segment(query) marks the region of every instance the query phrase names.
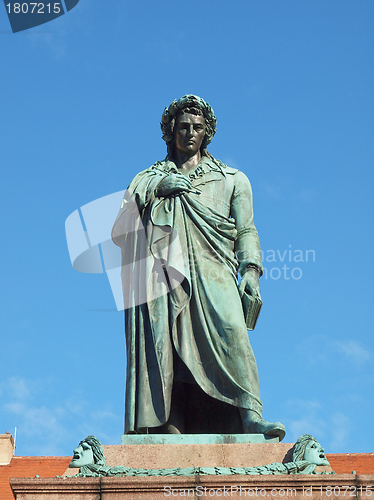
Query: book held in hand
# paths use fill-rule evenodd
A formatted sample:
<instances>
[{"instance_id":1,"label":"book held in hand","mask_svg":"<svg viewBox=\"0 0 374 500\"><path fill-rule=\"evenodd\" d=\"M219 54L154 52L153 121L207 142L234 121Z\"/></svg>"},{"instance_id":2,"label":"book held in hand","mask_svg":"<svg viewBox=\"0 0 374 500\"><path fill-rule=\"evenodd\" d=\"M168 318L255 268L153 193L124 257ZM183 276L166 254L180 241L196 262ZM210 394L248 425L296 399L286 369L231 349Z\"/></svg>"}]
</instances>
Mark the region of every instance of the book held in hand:
<instances>
[{"instance_id":1,"label":"book held in hand","mask_svg":"<svg viewBox=\"0 0 374 500\"><path fill-rule=\"evenodd\" d=\"M261 308L263 303L261 299L257 297L254 297L245 291L241 296L242 303L246 324L248 330L254 330Z\"/></svg>"}]
</instances>

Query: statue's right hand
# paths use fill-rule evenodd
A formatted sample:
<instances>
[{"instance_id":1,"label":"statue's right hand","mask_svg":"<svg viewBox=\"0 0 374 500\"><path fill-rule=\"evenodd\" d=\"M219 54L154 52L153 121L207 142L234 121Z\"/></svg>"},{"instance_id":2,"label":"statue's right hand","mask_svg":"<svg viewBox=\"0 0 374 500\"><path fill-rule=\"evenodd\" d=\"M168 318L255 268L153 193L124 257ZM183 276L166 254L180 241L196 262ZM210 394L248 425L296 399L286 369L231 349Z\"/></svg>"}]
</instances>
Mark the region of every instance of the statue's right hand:
<instances>
[{"instance_id":1,"label":"statue's right hand","mask_svg":"<svg viewBox=\"0 0 374 500\"><path fill-rule=\"evenodd\" d=\"M175 174L170 174L161 181L156 191L156 196L167 196L171 194L175 194L179 193L183 191L187 191L191 190L192 186L190 181L187 177L182 174L177 173Z\"/></svg>"}]
</instances>

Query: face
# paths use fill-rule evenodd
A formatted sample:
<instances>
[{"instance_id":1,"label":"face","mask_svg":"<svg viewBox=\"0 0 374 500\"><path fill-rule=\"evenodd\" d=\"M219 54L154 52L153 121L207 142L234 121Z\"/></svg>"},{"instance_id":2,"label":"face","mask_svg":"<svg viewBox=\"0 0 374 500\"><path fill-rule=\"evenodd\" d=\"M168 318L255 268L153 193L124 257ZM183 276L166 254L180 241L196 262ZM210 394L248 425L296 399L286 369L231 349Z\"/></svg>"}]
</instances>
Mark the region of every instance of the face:
<instances>
[{"instance_id":1,"label":"face","mask_svg":"<svg viewBox=\"0 0 374 500\"><path fill-rule=\"evenodd\" d=\"M190 114L186 113L178 116L176 120L174 131L175 143L175 147L177 151L184 154L193 155L199 151L204 138L206 128L204 116Z\"/></svg>"},{"instance_id":2,"label":"face","mask_svg":"<svg viewBox=\"0 0 374 500\"><path fill-rule=\"evenodd\" d=\"M324 453L324 449L321 446L317 441L310 441L306 447L306 449L304 455L304 460L316 465L329 465L329 462L328 462Z\"/></svg>"},{"instance_id":3,"label":"face","mask_svg":"<svg viewBox=\"0 0 374 500\"><path fill-rule=\"evenodd\" d=\"M70 468L79 468L85 465L92 464L94 463L93 451L89 444L85 442L81 442L77 448L73 451L74 455L72 461L69 465Z\"/></svg>"}]
</instances>

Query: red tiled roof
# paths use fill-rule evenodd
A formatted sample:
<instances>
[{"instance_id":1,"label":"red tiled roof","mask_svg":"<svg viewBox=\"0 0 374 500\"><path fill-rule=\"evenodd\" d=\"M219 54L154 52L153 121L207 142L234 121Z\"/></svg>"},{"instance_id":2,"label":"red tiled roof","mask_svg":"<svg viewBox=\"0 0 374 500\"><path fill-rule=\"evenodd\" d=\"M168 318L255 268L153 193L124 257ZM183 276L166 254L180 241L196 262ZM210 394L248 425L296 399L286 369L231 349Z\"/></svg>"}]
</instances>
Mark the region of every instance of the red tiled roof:
<instances>
[{"instance_id":1,"label":"red tiled roof","mask_svg":"<svg viewBox=\"0 0 374 500\"><path fill-rule=\"evenodd\" d=\"M68 467L72 457L12 457L10 464L0 466L0 500L15 500L9 484L9 477L35 477L37 474L41 477L53 477L57 475L62 475Z\"/></svg>"},{"instance_id":2,"label":"red tiled roof","mask_svg":"<svg viewBox=\"0 0 374 500\"><path fill-rule=\"evenodd\" d=\"M326 454L327 459L330 463L331 467L337 474L348 473L352 473L352 471L356 471L357 474L374 474L374 453L347 453L345 454Z\"/></svg>"}]
</instances>

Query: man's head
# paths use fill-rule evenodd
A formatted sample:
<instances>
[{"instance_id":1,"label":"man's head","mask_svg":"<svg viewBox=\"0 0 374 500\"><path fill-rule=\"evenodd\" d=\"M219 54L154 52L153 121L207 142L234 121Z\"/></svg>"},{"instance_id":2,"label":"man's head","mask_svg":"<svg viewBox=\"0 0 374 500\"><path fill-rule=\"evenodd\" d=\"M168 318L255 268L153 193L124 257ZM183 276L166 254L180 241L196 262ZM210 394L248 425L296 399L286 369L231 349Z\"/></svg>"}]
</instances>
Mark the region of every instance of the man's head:
<instances>
[{"instance_id":1,"label":"man's head","mask_svg":"<svg viewBox=\"0 0 374 500\"><path fill-rule=\"evenodd\" d=\"M80 468L83 466L93 464L101 465L106 466L106 461L104 455L102 446L99 440L94 436L89 436L82 440L79 444L77 448L73 451L74 455L72 461L69 465L70 468Z\"/></svg>"},{"instance_id":2,"label":"man's head","mask_svg":"<svg viewBox=\"0 0 374 500\"><path fill-rule=\"evenodd\" d=\"M295 444L293 455L293 462L305 460L313 464L318 465L330 465L324 453L324 450L320 444L312 435L304 434L299 438Z\"/></svg>"},{"instance_id":3,"label":"man's head","mask_svg":"<svg viewBox=\"0 0 374 500\"><path fill-rule=\"evenodd\" d=\"M196 122L200 122L205 128L200 150L204 150L211 141L216 131L216 118L213 110L210 105L201 98L192 94L184 96L178 100L174 100L170 105L168 109L166 107L162 116L161 127L163 134L163 138L167 144L168 154L172 155L174 150L176 138L176 126L185 121ZM187 120L182 116L188 116Z\"/></svg>"},{"instance_id":4,"label":"man's head","mask_svg":"<svg viewBox=\"0 0 374 500\"><path fill-rule=\"evenodd\" d=\"M174 128L174 154L178 152L183 155L192 156L201 150L202 144L204 140L206 127L204 116L185 112L182 114L177 115Z\"/></svg>"}]
</instances>

